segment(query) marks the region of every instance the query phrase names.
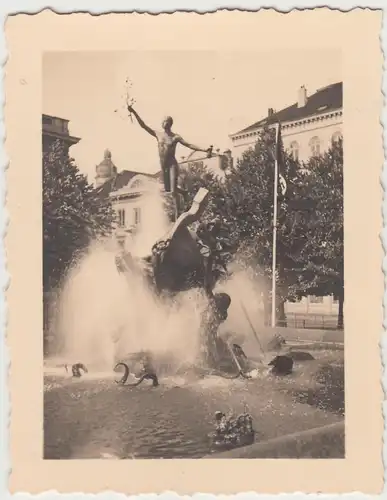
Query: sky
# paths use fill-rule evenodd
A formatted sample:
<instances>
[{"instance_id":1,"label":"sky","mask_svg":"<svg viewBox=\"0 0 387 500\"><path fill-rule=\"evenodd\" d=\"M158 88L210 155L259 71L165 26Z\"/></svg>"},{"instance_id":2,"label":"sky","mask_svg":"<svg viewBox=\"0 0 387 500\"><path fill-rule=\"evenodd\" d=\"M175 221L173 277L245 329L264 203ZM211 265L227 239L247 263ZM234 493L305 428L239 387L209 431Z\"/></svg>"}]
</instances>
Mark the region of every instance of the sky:
<instances>
[{"instance_id":1,"label":"sky","mask_svg":"<svg viewBox=\"0 0 387 500\"><path fill-rule=\"evenodd\" d=\"M279 110L296 102L299 86L305 85L310 95L322 87L343 80L340 50L245 51L241 52L191 51L75 52L46 52L43 59L43 113L68 119L70 132L82 140L69 151L83 174L87 174L89 182L94 182L96 165L102 160L105 149L110 149L113 160L119 171L124 170L153 173L159 170L156 140L139 127L136 122L132 123L124 109L125 82L128 77L132 82L131 95L136 101L135 108L147 124L154 128L160 128L163 116L170 115L174 118L173 130L189 142L204 148L211 145L222 150L231 147L229 135L265 117L270 107ZM177 160L191 152L179 144L177 152Z\"/></svg>"}]
</instances>

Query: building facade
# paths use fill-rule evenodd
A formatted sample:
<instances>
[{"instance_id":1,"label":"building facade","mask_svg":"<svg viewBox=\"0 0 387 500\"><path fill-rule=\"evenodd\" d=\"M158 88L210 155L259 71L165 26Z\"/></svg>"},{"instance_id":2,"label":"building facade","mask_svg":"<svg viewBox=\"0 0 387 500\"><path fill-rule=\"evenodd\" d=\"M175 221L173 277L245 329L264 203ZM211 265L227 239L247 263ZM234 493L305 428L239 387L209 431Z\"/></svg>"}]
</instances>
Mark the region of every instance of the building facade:
<instances>
[{"instance_id":1,"label":"building facade","mask_svg":"<svg viewBox=\"0 0 387 500\"><path fill-rule=\"evenodd\" d=\"M66 156L69 152L69 148L73 145L77 144L80 140L80 138L70 135L69 130L69 120L54 116L43 114L42 117L42 147L43 153L47 152L52 144L57 140L61 142L64 148Z\"/></svg>"},{"instance_id":2,"label":"building facade","mask_svg":"<svg viewBox=\"0 0 387 500\"><path fill-rule=\"evenodd\" d=\"M148 216L147 212L150 210L147 195L159 187L159 174L147 174L129 170L124 170L119 172L113 161L111 152L107 149L104 153L104 158L96 167L96 172L95 183L97 192L100 196L105 198L109 197L116 215L117 230L122 233L132 234L139 228L144 218Z\"/></svg>"},{"instance_id":3,"label":"building facade","mask_svg":"<svg viewBox=\"0 0 387 500\"><path fill-rule=\"evenodd\" d=\"M112 155L109 150L105 150L103 160L96 167L95 185L100 197L109 197L117 217L117 228L122 232L132 233L136 231L144 220L152 218L152 205L149 201L149 196L161 187L161 170L152 175L130 170L119 171L112 160ZM225 169L232 163L231 151L229 150L221 154L217 152L210 158L201 152L193 152L187 157L181 159L179 166L183 169L190 169L194 164L204 165L218 175L223 177Z\"/></svg>"},{"instance_id":4,"label":"building facade","mask_svg":"<svg viewBox=\"0 0 387 500\"><path fill-rule=\"evenodd\" d=\"M338 301L335 297L331 296L308 296L303 298L297 302L287 302L285 305L285 310L286 314L302 315L306 314L311 315L315 315L317 320L320 319L317 317L321 315L325 315L338 316L338 311L339 305Z\"/></svg>"},{"instance_id":5,"label":"building facade","mask_svg":"<svg viewBox=\"0 0 387 500\"><path fill-rule=\"evenodd\" d=\"M159 188L158 181L150 176L139 174L135 174L127 185L119 189L112 191L109 195L113 208L117 216L117 228L122 232L133 234L139 229L144 221L151 220L154 213L154 207L148 203L149 199L149 195Z\"/></svg>"},{"instance_id":6,"label":"building facade","mask_svg":"<svg viewBox=\"0 0 387 500\"><path fill-rule=\"evenodd\" d=\"M233 147L233 156L240 158L242 153L254 145L260 132L266 126L270 127L280 121L281 125L282 138L285 149L291 153L295 158L301 161L307 161L309 157L320 154L329 148L333 140L343 136L343 84L339 82L320 89L309 97L304 85L298 90L297 102L279 111L270 108L266 117L236 133L230 135Z\"/></svg>"},{"instance_id":7,"label":"building facade","mask_svg":"<svg viewBox=\"0 0 387 500\"><path fill-rule=\"evenodd\" d=\"M320 155L330 147L333 141L343 137L343 82L339 82L320 89L310 96L305 86L301 86L298 91L296 102L278 112L270 108L266 117L236 133L230 135L233 146L233 156L238 158L257 141L258 135L265 127L271 127L280 121L284 148L296 159L304 163L312 156ZM330 296L322 297L309 296L296 303L287 303L285 309L287 314L301 315L329 315L336 316L338 312L338 302L335 297Z\"/></svg>"},{"instance_id":8,"label":"building facade","mask_svg":"<svg viewBox=\"0 0 387 500\"><path fill-rule=\"evenodd\" d=\"M193 151L186 157L181 157L179 165L182 169L190 169L195 165L205 167L210 171L222 178L225 172L229 167L233 165L233 159L231 150L227 149L221 154L219 150L215 151L212 157L208 158L207 155L202 152Z\"/></svg>"}]
</instances>

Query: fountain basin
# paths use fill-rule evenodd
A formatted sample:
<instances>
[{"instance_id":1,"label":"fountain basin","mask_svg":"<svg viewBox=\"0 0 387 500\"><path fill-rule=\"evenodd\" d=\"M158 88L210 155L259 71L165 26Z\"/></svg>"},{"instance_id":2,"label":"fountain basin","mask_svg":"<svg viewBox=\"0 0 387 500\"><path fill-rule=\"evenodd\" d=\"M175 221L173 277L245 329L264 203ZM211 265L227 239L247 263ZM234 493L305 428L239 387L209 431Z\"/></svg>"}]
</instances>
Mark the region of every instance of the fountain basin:
<instances>
[{"instance_id":1,"label":"fountain basin","mask_svg":"<svg viewBox=\"0 0 387 500\"><path fill-rule=\"evenodd\" d=\"M299 458L344 458L345 454L344 448L345 438L345 426L344 421L296 433L286 435L259 443L235 449L209 455L205 457L214 459L225 458L251 458L255 459L272 458L280 458L284 459Z\"/></svg>"},{"instance_id":2,"label":"fountain basin","mask_svg":"<svg viewBox=\"0 0 387 500\"><path fill-rule=\"evenodd\" d=\"M119 387L111 377L91 379L92 374L76 381L51 374L45 375L44 414L44 458L51 459L104 458L131 458L202 458L210 453L208 435L214 428L213 414L218 410L239 414L246 410L252 415L257 443L310 429L343 422L344 394L339 381L338 386L325 391L325 385L317 381L316 374L325 366L343 363L343 351L317 351L313 354L318 359L304 363L295 363L294 373L287 377L274 377L263 365L255 379L251 380L238 379L228 380L215 376L200 378L193 375L164 375L159 378L160 386L155 388L148 381L136 388ZM325 451L323 445L314 452L316 458ZM329 401L330 394L335 394L335 405ZM267 457L275 458L276 450L267 453Z\"/></svg>"}]
</instances>

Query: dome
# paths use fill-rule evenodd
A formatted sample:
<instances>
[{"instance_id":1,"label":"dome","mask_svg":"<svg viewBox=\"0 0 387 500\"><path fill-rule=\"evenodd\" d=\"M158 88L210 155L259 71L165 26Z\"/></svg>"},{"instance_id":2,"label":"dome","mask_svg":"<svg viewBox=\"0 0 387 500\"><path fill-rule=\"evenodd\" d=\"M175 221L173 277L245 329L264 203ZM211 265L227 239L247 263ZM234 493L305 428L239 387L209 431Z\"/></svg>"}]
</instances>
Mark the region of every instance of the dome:
<instances>
[{"instance_id":1,"label":"dome","mask_svg":"<svg viewBox=\"0 0 387 500\"><path fill-rule=\"evenodd\" d=\"M102 161L96 167L96 181L97 185L101 185L109 179L111 179L117 173L117 169L112 160L112 155L110 150L106 149L104 152L104 157Z\"/></svg>"}]
</instances>

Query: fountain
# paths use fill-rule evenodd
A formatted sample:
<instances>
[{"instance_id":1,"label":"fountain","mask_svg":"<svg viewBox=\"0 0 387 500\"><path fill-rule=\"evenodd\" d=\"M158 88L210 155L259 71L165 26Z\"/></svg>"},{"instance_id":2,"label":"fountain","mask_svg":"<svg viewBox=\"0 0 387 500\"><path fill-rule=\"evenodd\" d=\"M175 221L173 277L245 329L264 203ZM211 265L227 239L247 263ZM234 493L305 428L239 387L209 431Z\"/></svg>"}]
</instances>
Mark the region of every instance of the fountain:
<instances>
[{"instance_id":1,"label":"fountain","mask_svg":"<svg viewBox=\"0 0 387 500\"><path fill-rule=\"evenodd\" d=\"M201 359L197 361L204 367L214 369L225 368L237 370L237 376L242 373L242 366L238 358L240 354L237 346L230 345L218 337L218 330L222 322L227 319L227 312L231 302L230 296L226 293L213 293L214 286L222 273L216 266L217 246L217 235L220 229L220 221L213 221L209 223L201 223L196 232L187 227L199 220L208 203L209 193L206 189L200 187L189 210L181 214L163 238L157 240L151 250L151 254L140 259L134 258L132 254L122 248L125 242L121 241L121 250L115 260L118 272L127 275L142 276L160 299L164 301L173 300L176 294L194 289L202 289L209 303L202 313L200 346L201 350ZM223 273L228 271L223 265Z\"/></svg>"},{"instance_id":2,"label":"fountain","mask_svg":"<svg viewBox=\"0 0 387 500\"><path fill-rule=\"evenodd\" d=\"M244 366L243 360L238 361L238 354L218 334L218 329L227 318L231 299L229 293L214 293L214 288L221 276L225 276L227 269L218 262L219 242L217 238L220 228L219 221L204 222L199 220L208 204L209 192L205 189L199 189L190 208L179 216L175 223L168 224L159 189L149 189L147 203L150 220L144 217L142 228L133 236L120 232L116 232L116 239L92 243L86 256L79 261L69 273L61 293L56 324L56 334L62 346L61 366L73 366L82 362L89 370L81 373L82 378L92 377L96 372L114 379L114 367L120 362L120 369L125 363L131 366L131 375L135 370L133 356L141 352L151 354L157 372L184 373L188 370L201 373L230 371L237 376ZM195 222L197 227L195 232L192 227Z\"/></svg>"},{"instance_id":3,"label":"fountain","mask_svg":"<svg viewBox=\"0 0 387 500\"><path fill-rule=\"evenodd\" d=\"M293 375L285 381L257 360L258 344L238 302L243 301L251 313L259 295L245 275L232 268L233 275L217 288L221 274L226 272L217 260L219 221L199 221L210 194L201 189L190 208L169 227L163 225L161 196L159 192L150 213L158 206L157 227L153 220L143 226L146 237L136 234L136 240L120 238L93 244L88 253L70 272L62 292L56 332L64 344L61 364L45 372L45 458L104 458L106 442L116 458L200 458L212 451L226 450L277 436L276 421L290 432L341 420L342 417L305 403L305 378L318 398L323 399L326 389L312 386L314 373L328 354L316 354L316 360L300 363L294 351L295 368ZM283 355L284 339L277 337L272 346L278 356ZM71 429L68 445L63 446L63 429ZM124 371L121 381L113 368L118 364ZM340 386L336 392L339 405L343 391ZM241 338L226 335L234 330ZM285 404L293 410L288 414L284 409ZM251 324L256 324L259 319L256 315Z\"/></svg>"},{"instance_id":4,"label":"fountain","mask_svg":"<svg viewBox=\"0 0 387 500\"><path fill-rule=\"evenodd\" d=\"M164 132L157 133L147 126L133 109L134 100L128 97L125 107L144 129L157 139L164 181L164 191L173 197L176 219L172 225L168 224L158 187L146 194L147 215L142 218L142 228L133 236L94 242L87 253L70 271L62 288L54 331L62 348L61 359L51 372L46 369L44 376L44 459L81 458L199 458L208 455L209 449L222 450L250 444L258 440L277 438L279 428L295 432L327 423L327 412L320 407L325 404L328 384L338 383L335 391L338 410L343 413L343 366L341 356L331 357L337 364L334 370L318 370L319 356L314 360L296 353L282 353L286 339L275 338L271 346L277 355L270 368L259 361L255 351L231 334L226 337L220 333L228 318L228 327L260 347L259 355L264 353L254 327L258 318L251 322L242 302L250 301L250 310L255 307L260 295L237 273L223 283L221 293L215 288L222 278L230 274L220 256L226 252L220 220L202 221L210 195L207 189L199 189L189 209L179 214L182 191L177 185L178 173L175 151L176 143L170 140L172 120L169 116L163 123ZM320 376L316 383L323 387L305 387L305 379L313 380L316 371ZM294 375L285 380L271 375L276 372L291 373L295 359ZM314 395L314 408L304 405L311 391ZM328 421L338 422L343 417L332 413ZM117 380L117 372L122 368L122 378ZM129 375L135 378L134 383L128 383ZM210 157L213 151L211 146L206 151ZM301 366L298 360L311 361ZM320 457L319 449L313 456Z\"/></svg>"}]
</instances>

